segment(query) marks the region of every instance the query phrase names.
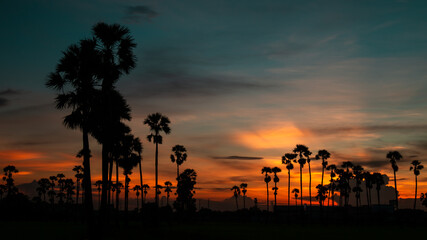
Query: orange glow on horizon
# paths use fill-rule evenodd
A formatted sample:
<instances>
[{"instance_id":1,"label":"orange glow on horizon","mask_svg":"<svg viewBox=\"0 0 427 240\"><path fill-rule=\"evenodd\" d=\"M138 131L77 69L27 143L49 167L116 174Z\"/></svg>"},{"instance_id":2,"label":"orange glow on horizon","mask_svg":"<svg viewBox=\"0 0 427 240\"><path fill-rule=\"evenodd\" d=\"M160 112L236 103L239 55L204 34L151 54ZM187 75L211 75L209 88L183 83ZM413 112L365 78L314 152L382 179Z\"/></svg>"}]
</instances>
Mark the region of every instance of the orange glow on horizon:
<instances>
[{"instance_id":1,"label":"orange glow on horizon","mask_svg":"<svg viewBox=\"0 0 427 240\"><path fill-rule=\"evenodd\" d=\"M0 154L0 159L10 160L14 161L19 160L23 160L38 159L44 157L44 156L42 153L34 152L18 151L14 150L8 150L6 151L1 151Z\"/></svg>"}]
</instances>

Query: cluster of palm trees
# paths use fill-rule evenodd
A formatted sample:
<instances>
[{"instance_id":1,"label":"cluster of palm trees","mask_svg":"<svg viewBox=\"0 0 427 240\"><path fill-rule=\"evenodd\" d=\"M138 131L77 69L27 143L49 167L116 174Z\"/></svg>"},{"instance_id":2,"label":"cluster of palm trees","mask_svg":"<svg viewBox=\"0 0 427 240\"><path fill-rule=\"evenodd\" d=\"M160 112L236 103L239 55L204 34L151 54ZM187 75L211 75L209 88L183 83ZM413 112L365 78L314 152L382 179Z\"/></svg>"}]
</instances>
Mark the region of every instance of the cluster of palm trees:
<instances>
[{"instance_id":1,"label":"cluster of palm trees","mask_svg":"<svg viewBox=\"0 0 427 240\"><path fill-rule=\"evenodd\" d=\"M238 204L238 196L240 196L242 192L243 196L243 208L246 209L246 203L245 205L246 200L246 196L248 184L246 183L242 183L241 182L240 187L236 185L231 188L230 190L233 191L233 195L235 198L236 205L236 209L239 209Z\"/></svg>"},{"instance_id":2,"label":"cluster of palm trees","mask_svg":"<svg viewBox=\"0 0 427 240\"><path fill-rule=\"evenodd\" d=\"M291 153L284 154L282 158L282 162L286 167L288 174L288 199L287 204L290 205L291 187L290 181L291 170L294 169L294 163L299 163L300 187L292 189L296 202L299 194L300 205L303 206L303 201L302 174L305 164L308 164L309 176L309 204L312 205L312 199L311 188L312 184L311 177L311 160L321 160L322 173L321 178L321 182L316 186L317 192L315 198L319 201L319 205L323 207L325 199L328 199L328 207L331 198L333 207L335 203L335 191L339 192L339 205L348 206L350 194L354 192L356 200L356 207L361 206L361 196L362 190L361 186L363 182L365 183L367 202L368 206L372 206L371 191L374 186L377 192L377 204L381 205L380 196L381 186L385 185L384 177L380 172L372 173L365 171L363 167L359 165L355 165L349 161L343 162L340 168L333 164L328 165L328 160L332 155L326 150L319 150L316 156L313 159L309 157L313 154L306 145L297 144ZM267 212L269 209L269 189L268 185L272 178L269 174L274 173L273 177L275 185L272 189L274 192L274 206L277 206L277 195L278 189L277 184L279 180L277 173L281 172L281 169L277 167L263 167L261 172L264 176L264 180L267 187ZM398 170L397 162L403 158L398 151L391 151L386 156L390 161L394 174L395 196L396 197L395 204L396 210L398 207L398 197L396 173ZM410 169L415 174L415 190L414 209L416 208L417 190L417 178L423 166L419 160L413 160ZM324 184L324 180L325 170L330 171L330 177L329 184ZM355 186L351 189L350 181L355 181Z\"/></svg>"}]
</instances>

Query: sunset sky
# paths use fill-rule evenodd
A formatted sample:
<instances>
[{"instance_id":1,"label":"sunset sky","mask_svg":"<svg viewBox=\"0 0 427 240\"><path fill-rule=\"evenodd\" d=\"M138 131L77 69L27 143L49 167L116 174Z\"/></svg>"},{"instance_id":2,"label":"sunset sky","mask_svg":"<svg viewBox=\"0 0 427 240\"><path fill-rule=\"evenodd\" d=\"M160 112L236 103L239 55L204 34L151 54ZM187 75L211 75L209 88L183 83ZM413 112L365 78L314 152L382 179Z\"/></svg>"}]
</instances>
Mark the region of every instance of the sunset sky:
<instances>
[{"instance_id":1,"label":"sunset sky","mask_svg":"<svg viewBox=\"0 0 427 240\"><path fill-rule=\"evenodd\" d=\"M118 81L118 88L132 108L131 132L144 140L143 163L144 181L154 186L154 145L145 140L150 130L141 123L149 113L160 112L170 118L172 131L160 147L159 179L161 183L168 180L175 184L176 166L168 159L173 145L180 144L187 148L189 157L180 169L193 168L198 173L196 198L221 199L232 196L231 187L247 181L249 196L264 199L265 186L260 169L265 166L286 168L281 163L281 155L291 151L296 144L306 144L313 153L326 148L332 155L330 163L349 161L360 164L370 171L379 171L392 177L392 170L386 157L387 151L398 150L404 156L398 175L398 188L403 198L412 197L414 176L409 170L410 162L417 159L427 165L427 26L427 2L398 0L392 1L179 1L156 0L150 1L56 1L4 1L0 9L0 24L2 31L0 45L0 168L13 163L21 172L15 177L18 185L62 172L68 177L73 176L71 168L82 161L74 157L81 148L81 132L67 129L62 125L62 118L69 112L56 110L54 103L55 93L44 85L48 74L53 71L64 50L70 45L91 36L91 28L96 22L117 23L128 26L136 42L137 66L131 73ZM101 179L100 146L91 138L93 181ZM286 202L286 171L280 173L279 202ZM313 161L313 189L320 181L320 162ZM419 178L419 192L427 192L427 169ZM299 187L298 170L293 170L292 187ZM304 187L308 187L308 178L304 178Z\"/></svg>"}]
</instances>

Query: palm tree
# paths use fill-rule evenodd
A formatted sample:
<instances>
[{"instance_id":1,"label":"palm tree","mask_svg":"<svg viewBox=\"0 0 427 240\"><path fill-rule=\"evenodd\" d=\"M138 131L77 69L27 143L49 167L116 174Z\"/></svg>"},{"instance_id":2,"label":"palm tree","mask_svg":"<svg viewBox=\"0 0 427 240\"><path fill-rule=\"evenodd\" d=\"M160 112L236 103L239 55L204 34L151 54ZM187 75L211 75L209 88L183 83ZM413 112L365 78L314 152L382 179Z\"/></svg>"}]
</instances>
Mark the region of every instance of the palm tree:
<instances>
[{"instance_id":1,"label":"palm tree","mask_svg":"<svg viewBox=\"0 0 427 240\"><path fill-rule=\"evenodd\" d=\"M145 200L148 192L147 189L151 189L150 188L148 184L144 184L142 187L143 191L144 194L142 198L142 202L145 203L145 202L144 198Z\"/></svg>"},{"instance_id":2,"label":"palm tree","mask_svg":"<svg viewBox=\"0 0 427 240\"><path fill-rule=\"evenodd\" d=\"M47 178L42 178L37 182L39 185L38 189L39 188L40 188L39 190L43 196L43 201L46 201L46 193L49 191L50 185L51 184L49 179Z\"/></svg>"},{"instance_id":3,"label":"palm tree","mask_svg":"<svg viewBox=\"0 0 427 240\"><path fill-rule=\"evenodd\" d=\"M54 198L56 194L55 190L54 189L56 180L57 182L57 177L55 176L50 176L49 178L51 182L50 184L51 190L49 190L48 195L50 198L51 204L54 205Z\"/></svg>"},{"instance_id":4,"label":"palm tree","mask_svg":"<svg viewBox=\"0 0 427 240\"><path fill-rule=\"evenodd\" d=\"M274 204L275 208L277 205L277 191L278 189L277 184L279 181L280 180L278 176L277 177L277 173L281 172L281 169L277 167L273 167L275 168L272 168L272 172L274 173L274 177L273 180L275 185L273 189L274 191L274 198L275 196Z\"/></svg>"},{"instance_id":5,"label":"palm tree","mask_svg":"<svg viewBox=\"0 0 427 240\"><path fill-rule=\"evenodd\" d=\"M349 170L354 166L352 162L348 161L345 162L344 161L341 167L345 168L345 172L342 173L342 177L344 182L346 183L342 186L344 186L345 202L345 206L348 206L349 198L351 191L350 183L350 179L353 177L353 173Z\"/></svg>"},{"instance_id":6,"label":"palm tree","mask_svg":"<svg viewBox=\"0 0 427 240\"><path fill-rule=\"evenodd\" d=\"M165 191L167 195L167 206L169 206L169 200L171 191L172 192L171 188L172 184L170 181L167 181L163 184L165 184Z\"/></svg>"},{"instance_id":7,"label":"palm tree","mask_svg":"<svg viewBox=\"0 0 427 240\"><path fill-rule=\"evenodd\" d=\"M163 186L162 185L158 185L156 186L157 192L156 193L159 197L160 198L161 193L161 189L163 189ZM161 206L163 202L161 202L160 206Z\"/></svg>"},{"instance_id":8,"label":"palm tree","mask_svg":"<svg viewBox=\"0 0 427 240\"><path fill-rule=\"evenodd\" d=\"M310 156L312 153L312 152L307 150L304 154L304 155L306 159L307 164L308 162L309 172L309 202L311 208L312 205L311 184L312 180L311 173L311 167L310 163L311 161Z\"/></svg>"},{"instance_id":9,"label":"palm tree","mask_svg":"<svg viewBox=\"0 0 427 240\"><path fill-rule=\"evenodd\" d=\"M264 167L262 170L262 174L266 173L265 174L265 176L264 180L267 186L267 211L269 211L269 193L268 184L271 180L271 178L268 174L268 173L272 173L272 171L270 167Z\"/></svg>"},{"instance_id":10,"label":"palm tree","mask_svg":"<svg viewBox=\"0 0 427 240\"><path fill-rule=\"evenodd\" d=\"M334 206L334 191L335 189L334 178L336 175L335 171L337 168L335 164L331 164L326 167L326 170L330 171L330 181L328 195L328 207L329 205L329 200L331 197L331 193L332 195L332 206Z\"/></svg>"},{"instance_id":11,"label":"palm tree","mask_svg":"<svg viewBox=\"0 0 427 240\"><path fill-rule=\"evenodd\" d=\"M98 195L99 207L101 206L101 196L102 184L102 180L97 180L99 181L96 181L94 185L96 186L98 191Z\"/></svg>"},{"instance_id":12,"label":"palm tree","mask_svg":"<svg viewBox=\"0 0 427 240\"><path fill-rule=\"evenodd\" d=\"M296 205L295 203L296 207L298 205L297 201L298 197L299 189L295 188L292 190L292 193L294 193L295 201Z\"/></svg>"},{"instance_id":13,"label":"palm tree","mask_svg":"<svg viewBox=\"0 0 427 240\"><path fill-rule=\"evenodd\" d=\"M0 200L4 199L3 198L3 194L7 191L7 189L6 185L0 184Z\"/></svg>"},{"instance_id":14,"label":"palm tree","mask_svg":"<svg viewBox=\"0 0 427 240\"><path fill-rule=\"evenodd\" d=\"M234 186L229 190L233 191L236 204L236 210L238 210L238 197L240 194L240 188L236 185Z\"/></svg>"},{"instance_id":15,"label":"palm tree","mask_svg":"<svg viewBox=\"0 0 427 240\"><path fill-rule=\"evenodd\" d=\"M303 156L307 153L309 152L308 147L307 147L304 145L299 144L295 146L297 147L292 151L297 154L299 157L298 162L300 166L300 190L301 194L300 199L301 206L303 205L302 200L303 202L302 185L302 170L304 166L307 161ZM310 198L311 200L311 195ZM295 163L295 160L294 161Z\"/></svg>"},{"instance_id":16,"label":"palm tree","mask_svg":"<svg viewBox=\"0 0 427 240\"><path fill-rule=\"evenodd\" d=\"M139 164L139 168L140 182L140 189L142 185L143 186L142 168L142 153L143 147L141 142L139 138L137 137L138 138L134 138L133 146L135 153L136 151L140 160L138 164ZM143 202L142 200L141 205L142 207Z\"/></svg>"},{"instance_id":17,"label":"palm tree","mask_svg":"<svg viewBox=\"0 0 427 240\"><path fill-rule=\"evenodd\" d=\"M386 156L389 160L391 164L393 170L394 176L395 194L395 199L396 209L398 209L398 196L397 185L396 172L398 171L398 167L397 162L401 160L402 159L402 155L397 151L390 151Z\"/></svg>"},{"instance_id":18,"label":"palm tree","mask_svg":"<svg viewBox=\"0 0 427 240\"><path fill-rule=\"evenodd\" d=\"M78 204L79 196L80 185L80 181L83 179L84 175L83 167L79 165L80 166L76 166L72 169L77 173L75 174L76 180L76 204Z\"/></svg>"},{"instance_id":19,"label":"palm tree","mask_svg":"<svg viewBox=\"0 0 427 240\"><path fill-rule=\"evenodd\" d=\"M4 175L3 180L6 181L7 193L7 197L8 197L17 193L17 189L14 184L13 174L17 173L19 172L17 168L16 167L12 165L8 165L3 169L4 173Z\"/></svg>"},{"instance_id":20,"label":"palm tree","mask_svg":"<svg viewBox=\"0 0 427 240\"><path fill-rule=\"evenodd\" d=\"M57 202L63 204L63 199L65 196L65 192L64 194L65 188L65 178L64 180L65 176L65 175L61 173L59 173L58 175L57 173L58 182L59 192L57 194L58 199L59 197L59 202Z\"/></svg>"},{"instance_id":21,"label":"palm tree","mask_svg":"<svg viewBox=\"0 0 427 240\"><path fill-rule=\"evenodd\" d=\"M297 154L291 153L287 153L283 156L282 157L282 164L286 164L286 168L288 171L288 207L290 204L290 184L290 172L294 167L292 163L292 161L295 161L295 159L297 156Z\"/></svg>"},{"instance_id":22,"label":"palm tree","mask_svg":"<svg viewBox=\"0 0 427 240\"><path fill-rule=\"evenodd\" d=\"M414 211L416 208L417 190L417 177L420 173L424 166L420 164L422 163L421 162L417 160L413 160L411 163L410 171L414 171L413 172L415 176L415 190L414 207Z\"/></svg>"},{"instance_id":23,"label":"palm tree","mask_svg":"<svg viewBox=\"0 0 427 240\"><path fill-rule=\"evenodd\" d=\"M363 178L365 182L366 191L367 201L367 205L370 206L371 206L371 190L373 186L373 178L372 174L368 171L365 171L363 174Z\"/></svg>"},{"instance_id":24,"label":"palm tree","mask_svg":"<svg viewBox=\"0 0 427 240\"><path fill-rule=\"evenodd\" d=\"M135 191L136 191L137 203L137 211L139 208L139 197L141 189L141 186L139 185L135 185L132 190Z\"/></svg>"},{"instance_id":25,"label":"palm tree","mask_svg":"<svg viewBox=\"0 0 427 240\"><path fill-rule=\"evenodd\" d=\"M240 183L240 187L242 194L243 192L243 201L244 209L246 209L245 202L246 195L247 189L248 184L246 183L242 183L241 185Z\"/></svg>"},{"instance_id":26,"label":"palm tree","mask_svg":"<svg viewBox=\"0 0 427 240\"><path fill-rule=\"evenodd\" d=\"M181 145L176 145L172 148L172 152L175 153L170 155L170 156L172 163L175 163L176 161L177 167L177 179L179 176L179 166L187 159L187 155L185 147Z\"/></svg>"},{"instance_id":27,"label":"palm tree","mask_svg":"<svg viewBox=\"0 0 427 240\"><path fill-rule=\"evenodd\" d=\"M328 162L326 160L331 156L329 152L328 151L323 149L324 150L319 150L317 156L316 154L316 159L321 159L322 161L322 170L321 185L323 186L324 171L328 164Z\"/></svg>"},{"instance_id":28,"label":"palm tree","mask_svg":"<svg viewBox=\"0 0 427 240\"><path fill-rule=\"evenodd\" d=\"M363 172L364 168L359 165L356 165L352 167L352 168L355 180L356 180L356 187L353 188L353 192L357 193L356 194L356 205L358 208L360 204L361 206L361 201L360 194L362 191L360 185L363 179Z\"/></svg>"},{"instance_id":29,"label":"palm tree","mask_svg":"<svg viewBox=\"0 0 427 240\"><path fill-rule=\"evenodd\" d=\"M323 207L324 204L323 203L326 198L326 196L328 189L327 187L319 184L319 185L316 186L317 190L318 189L316 197L315 197L319 202L320 207Z\"/></svg>"},{"instance_id":30,"label":"palm tree","mask_svg":"<svg viewBox=\"0 0 427 240\"><path fill-rule=\"evenodd\" d=\"M116 109L110 107L118 102L113 98L116 93L114 85L122 75L127 74L136 66L136 59L133 50L136 46L135 42L130 35L130 32L128 28L115 24L110 25L102 22L96 24L92 29L93 34L96 41L98 51L101 57L98 78L102 80L101 90L102 94L101 100L102 100L102 136L102 182L103 180L101 203L101 209L105 210L107 206L108 172L108 165L112 163L109 157L114 141L114 132L110 130L114 129L114 125L122 119L130 120L130 116L127 110L126 101L121 102L124 103Z\"/></svg>"},{"instance_id":31,"label":"palm tree","mask_svg":"<svg viewBox=\"0 0 427 240\"><path fill-rule=\"evenodd\" d=\"M159 134L163 131L166 134L170 134L171 130L169 126L170 122L170 120L165 116L159 113L155 113L147 116L143 123L149 125L151 134L147 136L147 138L149 142L153 142L156 146L155 155L155 184L156 190L155 201L157 208L159 205L159 201L157 185L158 187L158 144L162 144L162 136Z\"/></svg>"},{"instance_id":32,"label":"palm tree","mask_svg":"<svg viewBox=\"0 0 427 240\"><path fill-rule=\"evenodd\" d=\"M376 185L377 195L378 201L378 205L380 205L380 194L381 186L385 184L384 179L381 173L373 173L372 175L373 179L373 183L377 184Z\"/></svg>"},{"instance_id":33,"label":"palm tree","mask_svg":"<svg viewBox=\"0 0 427 240\"><path fill-rule=\"evenodd\" d=\"M55 90L59 93L56 98L56 108L59 109L71 108L73 112L64 118L63 122L66 127L72 129L81 129L83 136L83 147L82 151L83 159L85 192L85 208L88 219L91 219L93 209L91 185L90 166L90 159L89 136L91 125L91 110L94 104L98 92L93 86L98 83L96 69L98 69L99 55L96 49L96 41L92 40L82 40L79 45L72 45L65 51L56 68L56 71L50 74L46 86Z\"/></svg>"}]
</instances>

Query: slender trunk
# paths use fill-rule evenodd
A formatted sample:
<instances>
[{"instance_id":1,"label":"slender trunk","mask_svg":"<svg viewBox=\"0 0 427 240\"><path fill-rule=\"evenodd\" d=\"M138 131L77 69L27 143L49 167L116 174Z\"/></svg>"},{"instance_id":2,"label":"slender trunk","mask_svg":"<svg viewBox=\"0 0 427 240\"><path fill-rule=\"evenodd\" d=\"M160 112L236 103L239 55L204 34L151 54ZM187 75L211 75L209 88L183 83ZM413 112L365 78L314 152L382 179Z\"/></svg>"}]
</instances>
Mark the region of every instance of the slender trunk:
<instances>
[{"instance_id":1,"label":"slender trunk","mask_svg":"<svg viewBox=\"0 0 427 240\"><path fill-rule=\"evenodd\" d=\"M117 187L116 192L116 208L118 212L119 210L119 195L120 189L119 184L119 180L118 165L118 164L116 160L116 189Z\"/></svg>"},{"instance_id":2,"label":"slender trunk","mask_svg":"<svg viewBox=\"0 0 427 240\"><path fill-rule=\"evenodd\" d=\"M169 206L169 199L170 195L168 191L167 196L167 206Z\"/></svg>"},{"instance_id":3,"label":"slender trunk","mask_svg":"<svg viewBox=\"0 0 427 240\"><path fill-rule=\"evenodd\" d=\"M101 205L101 192L99 189L98 191L99 205L99 209Z\"/></svg>"},{"instance_id":4,"label":"slender trunk","mask_svg":"<svg viewBox=\"0 0 427 240\"><path fill-rule=\"evenodd\" d=\"M277 184L275 181L275 185L274 200L274 207L278 206L277 205Z\"/></svg>"},{"instance_id":5,"label":"slender trunk","mask_svg":"<svg viewBox=\"0 0 427 240\"><path fill-rule=\"evenodd\" d=\"M290 170L288 170L288 208L290 205Z\"/></svg>"},{"instance_id":6,"label":"slender trunk","mask_svg":"<svg viewBox=\"0 0 427 240\"><path fill-rule=\"evenodd\" d=\"M83 162L84 172L85 196L85 209L86 217L90 228L91 226L92 228L93 221L92 217L93 211L92 192L91 179L90 158L89 142L88 133L88 132L85 126L83 129L83 150L84 154L83 158L84 158Z\"/></svg>"},{"instance_id":7,"label":"slender trunk","mask_svg":"<svg viewBox=\"0 0 427 240\"><path fill-rule=\"evenodd\" d=\"M370 206L369 201L369 192L368 187L365 183L366 191L367 202L368 208Z\"/></svg>"},{"instance_id":8,"label":"slender trunk","mask_svg":"<svg viewBox=\"0 0 427 240\"><path fill-rule=\"evenodd\" d=\"M395 193L396 209L398 209L398 197L397 184L396 175L396 171L394 171L394 177Z\"/></svg>"},{"instance_id":9,"label":"slender trunk","mask_svg":"<svg viewBox=\"0 0 427 240\"><path fill-rule=\"evenodd\" d=\"M301 194L300 199L300 203L302 207L303 205L303 201L302 186L302 167L300 163L300 196Z\"/></svg>"},{"instance_id":10,"label":"slender trunk","mask_svg":"<svg viewBox=\"0 0 427 240\"><path fill-rule=\"evenodd\" d=\"M142 168L141 164L142 166L142 161L141 154L139 154L139 158L140 158L139 163L139 167L140 181L140 185L142 189L143 183L142 172ZM143 200L143 199L141 201L141 206L142 208ZM142 196L140 197L144 198ZM137 208L139 208L138 206Z\"/></svg>"},{"instance_id":11,"label":"slender trunk","mask_svg":"<svg viewBox=\"0 0 427 240\"><path fill-rule=\"evenodd\" d=\"M324 171L324 159L322 159L322 170L321 185L323 186Z\"/></svg>"},{"instance_id":12,"label":"slender trunk","mask_svg":"<svg viewBox=\"0 0 427 240\"><path fill-rule=\"evenodd\" d=\"M76 179L76 184L77 182L76 186L77 184L76 188L77 186L76 193L76 205L78 205L79 201L79 189L80 191L79 187L80 187L79 181L80 180Z\"/></svg>"},{"instance_id":13,"label":"slender trunk","mask_svg":"<svg viewBox=\"0 0 427 240\"><path fill-rule=\"evenodd\" d=\"M156 207L159 207L159 203L158 188L158 144L156 141L155 161L155 201Z\"/></svg>"},{"instance_id":14,"label":"slender trunk","mask_svg":"<svg viewBox=\"0 0 427 240\"><path fill-rule=\"evenodd\" d=\"M246 209L245 205L245 201L246 195L244 193L243 199L244 209Z\"/></svg>"},{"instance_id":15,"label":"slender trunk","mask_svg":"<svg viewBox=\"0 0 427 240\"><path fill-rule=\"evenodd\" d=\"M268 183L266 183L267 187L267 211L269 211L269 194Z\"/></svg>"},{"instance_id":16,"label":"slender trunk","mask_svg":"<svg viewBox=\"0 0 427 240\"><path fill-rule=\"evenodd\" d=\"M236 194L235 198L236 206L236 210L238 210L238 198ZM199 202L200 204L200 199Z\"/></svg>"},{"instance_id":17,"label":"slender trunk","mask_svg":"<svg viewBox=\"0 0 427 240\"><path fill-rule=\"evenodd\" d=\"M112 185L111 187L112 182L113 166L113 162L114 164L112 157L109 162L109 166L108 183L108 206L110 206L111 202L112 195L111 193Z\"/></svg>"},{"instance_id":18,"label":"slender trunk","mask_svg":"<svg viewBox=\"0 0 427 240\"><path fill-rule=\"evenodd\" d=\"M309 172L309 201L310 207L312 206L311 191L311 171L310 162L308 162Z\"/></svg>"},{"instance_id":19,"label":"slender trunk","mask_svg":"<svg viewBox=\"0 0 427 240\"><path fill-rule=\"evenodd\" d=\"M415 175L415 191L414 204L413 208L415 211L416 207L417 193L417 175Z\"/></svg>"},{"instance_id":20,"label":"slender trunk","mask_svg":"<svg viewBox=\"0 0 427 240\"><path fill-rule=\"evenodd\" d=\"M128 174L125 174L125 212L127 215L128 209Z\"/></svg>"},{"instance_id":21,"label":"slender trunk","mask_svg":"<svg viewBox=\"0 0 427 240\"><path fill-rule=\"evenodd\" d=\"M101 204L101 212L102 210L104 216L106 215L107 203L107 199L108 195L107 191L108 187L108 175L109 151L110 149L107 143L103 143L102 148L102 185Z\"/></svg>"}]
</instances>

